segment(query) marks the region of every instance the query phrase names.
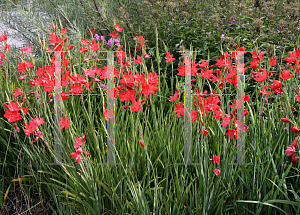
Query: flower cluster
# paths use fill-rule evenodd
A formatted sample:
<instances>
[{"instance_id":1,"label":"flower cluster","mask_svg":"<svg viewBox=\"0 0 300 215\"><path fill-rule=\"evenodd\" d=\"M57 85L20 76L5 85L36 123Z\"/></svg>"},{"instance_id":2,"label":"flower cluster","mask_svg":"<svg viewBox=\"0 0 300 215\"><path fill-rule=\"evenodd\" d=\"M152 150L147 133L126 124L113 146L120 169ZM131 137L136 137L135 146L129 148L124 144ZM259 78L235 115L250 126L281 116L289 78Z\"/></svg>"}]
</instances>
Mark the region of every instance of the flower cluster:
<instances>
[{"instance_id":1,"label":"flower cluster","mask_svg":"<svg viewBox=\"0 0 300 215\"><path fill-rule=\"evenodd\" d=\"M76 148L76 152L74 152L68 155L72 156L71 157L71 159L76 159L77 166L81 161L82 160L81 156L83 153L83 146L82 137L78 138L76 138L77 143L76 141L74 144L73 143L75 150ZM88 152L84 155L87 157L89 157L89 152ZM86 140L85 136L85 134L83 138L85 143Z\"/></svg>"}]
</instances>

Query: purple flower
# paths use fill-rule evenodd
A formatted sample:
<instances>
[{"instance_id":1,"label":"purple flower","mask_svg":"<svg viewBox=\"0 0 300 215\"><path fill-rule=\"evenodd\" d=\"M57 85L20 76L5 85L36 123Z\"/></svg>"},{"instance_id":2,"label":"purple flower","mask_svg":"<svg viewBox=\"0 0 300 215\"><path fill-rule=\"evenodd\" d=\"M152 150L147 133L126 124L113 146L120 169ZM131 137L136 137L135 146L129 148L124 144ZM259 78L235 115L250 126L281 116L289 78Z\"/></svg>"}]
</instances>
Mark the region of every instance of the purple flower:
<instances>
[{"instance_id":1,"label":"purple flower","mask_svg":"<svg viewBox=\"0 0 300 215\"><path fill-rule=\"evenodd\" d=\"M225 39L224 34L222 34L223 35L219 38L224 39Z\"/></svg>"},{"instance_id":2,"label":"purple flower","mask_svg":"<svg viewBox=\"0 0 300 215\"><path fill-rule=\"evenodd\" d=\"M102 82L100 85L101 90L103 90L105 86L104 82L103 84Z\"/></svg>"},{"instance_id":3,"label":"purple flower","mask_svg":"<svg viewBox=\"0 0 300 215\"><path fill-rule=\"evenodd\" d=\"M99 40L99 35L97 34L94 35L95 40Z\"/></svg>"},{"instance_id":4,"label":"purple flower","mask_svg":"<svg viewBox=\"0 0 300 215\"><path fill-rule=\"evenodd\" d=\"M104 38L104 36L101 36L101 40L105 39Z\"/></svg>"},{"instance_id":5,"label":"purple flower","mask_svg":"<svg viewBox=\"0 0 300 215\"><path fill-rule=\"evenodd\" d=\"M115 45L118 46L119 46L119 40L114 38L111 38L110 41L109 39L107 44L111 47L113 43L113 41Z\"/></svg>"}]
</instances>

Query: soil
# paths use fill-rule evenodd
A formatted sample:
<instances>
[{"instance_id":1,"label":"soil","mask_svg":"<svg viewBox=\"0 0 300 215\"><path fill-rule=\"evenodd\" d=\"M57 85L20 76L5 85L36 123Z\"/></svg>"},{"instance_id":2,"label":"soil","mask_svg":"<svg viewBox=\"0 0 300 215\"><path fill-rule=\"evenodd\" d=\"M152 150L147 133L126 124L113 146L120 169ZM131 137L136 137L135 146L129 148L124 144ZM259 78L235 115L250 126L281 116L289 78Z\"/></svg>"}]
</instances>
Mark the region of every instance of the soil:
<instances>
[{"instance_id":1,"label":"soil","mask_svg":"<svg viewBox=\"0 0 300 215\"><path fill-rule=\"evenodd\" d=\"M1 207L0 208L0 215L16 215L20 214L25 215L41 215L39 214L47 215L54 214L50 207L51 206L56 212L56 206L54 201L50 199L51 200L44 199L43 197L43 202L41 202L41 199L38 194L35 196L31 196L29 201L29 199L22 189L18 184L18 182L15 182L15 187L11 186L3 208L3 211ZM4 184L4 188L3 192L5 193L8 188L8 183Z\"/></svg>"}]
</instances>

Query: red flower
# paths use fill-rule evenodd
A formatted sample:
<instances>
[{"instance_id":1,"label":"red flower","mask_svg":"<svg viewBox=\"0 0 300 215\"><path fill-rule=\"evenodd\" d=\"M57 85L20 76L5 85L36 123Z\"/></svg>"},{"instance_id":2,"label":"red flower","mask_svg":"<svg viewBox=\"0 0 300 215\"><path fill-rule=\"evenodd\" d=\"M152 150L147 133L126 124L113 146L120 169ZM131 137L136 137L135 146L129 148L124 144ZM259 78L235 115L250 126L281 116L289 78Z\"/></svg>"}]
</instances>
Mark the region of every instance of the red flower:
<instances>
[{"instance_id":1,"label":"red flower","mask_svg":"<svg viewBox=\"0 0 300 215\"><path fill-rule=\"evenodd\" d=\"M299 133L300 132L299 128L298 128L295 126L294 125L291 129L291 131L296 132L294 133Z\"/></svg>"},{"instance_id":2,"label":"red flower","mask_svg":"<svg viewBox=\"0 0 300 215\"><path fill-rule=\"evenodd\" d=\"M92 29L88 35L92 35L90 34L94 35L95 29L93 27Z\"/></svg>"},{"instance_id":3,"label":"red flower","mask_svg":"<svg viewBox=\"0 0 300 215\"><path fill-rule=\"evenodd\" d=\"M91 51L95 51L99 50L99 43L96 43L95 39L94 41L93 39L93 43L89 45Z\"/></svg>"},{"instance_id":4,"label":"red flower","mask_svg":"<svg viewBox=\"0 0 300 215\"><path fill-rule=\"evenodd\" d=\"M177 113L177 116L179 119L180 115L181 115L185 116L184 110L186 109L182 107L183 105L183 103L179 104L181 105L175 104L175 108L177 108L173 111L176 113Z\"/></svg>"},{"instance_id":5,"label":"red flower","mask_svg":"<svg viewBox=\"0 0 300 215\"><path fill-rule=\"evenodd\" d=\"M173 53L171 56L169 52L166 52L167 56L165 58L167 63L168 62L172 62L172 61L176 59L171 57L173 57Z\"/></svg>"},{"instance_id":6,"label":"red flower","mask_svg":"<svg viewBox=\"0 0 300 215\"><path fill-rule=\"evenodd\" d=\"M295 151L296 153L295 147L289 147L289 145L285 151L286 152L288 157L292 155L293 158L295 155Z\"/></svg>"},{"instance_id":7,"label":"red flower","mask_svg":"<svg viewBox=\"0 0 300 215\"><path fill-rule=\"evenodd\" d=\"M271 66L275 66L276 64L276 56L274 59L270 59L269 62L269 63Z\"/></svg>"},{"instance_id":8,"label":"red flower","mask_svg":"<svg viewBox=\"0 0 300 215\"><path fill-rule=\"evenodd\" d=\"M70 87L72 89L72 93L74 93L78 95L79 95L79 93L83 92L82 86L83 85L79 84L76 83L75 85Z\"/></svg>"},{"instance_id":9,"label":"red flower","mask_svg":"<svg viewBox=\"0 0 300 215\"><path fill-rule=\"evenodd\" d=\"M224 120L221 124L222 125L225 127L226 127L231 124L230 123L230 122L232 118L233 117L231 117L226 114L225 115L225 116L221 118Z\"/></svg>"},{"instance_id":10,"label":"red flower","mask_svg":"<svg viewBox=\"0 0 300 215\"><path fill-rule=\"evenodd\" d=\"M4 48L4 52L6 49L10 54L10 47L11 45L6 44Z\"/></svg>"},{"instance_id":11,"label":"red flower","mask_svg":"<svg viewBox=\"0 0 300 215\"><path fill-rule=\"evenodd\" d=\"M84 47L79 49L81 50L80 51L81 53L88 52L88 49Z\"/></svg>"},{"instance_id":12,"label":"red flower","mask_svg":"<svg viewBox=\"0 0 300 215\"><path fill-rule=\"evenodd\" d=\"M218 176L219 176L220 172L220 170L218 169L214 169L215 174Z\"/></svg>"},{"instance_id":13,"label":"red flower","mask_svg":"<svg viewBox=\"0 0 300 215\"><path fill-rule=\"evenodd\" d=\"M62 128L68 129L69 128L70 120L69 122L67 115L65 118L61 117L61 121L56 122L60 125L61 125L61 129L64 129Z\"/></svg>"},{"instance_id":14,"label":"red flower","mask_svg":"<svg viewBox=\"0 0 300 215\"><path fill-rule=\"evenodd\" d=\"M137 56L137 60L134 60L134 64L142 64L140 63L144 64L145 62L146 61L142 60L143 58L138 55Z\"/></svg>"},{"instance_id":15,"label":"red flower","mask_svg":"<svg viewBox=\"0 0 300 215\"><path fill-rule=\"evenodd\" d=\"M213 109L213 110L216 115L211 117L214 118L215 118L216 121L220 120L223 114L223 113L222 109Z\"/></svg>"},{"instance_id":16,"label":"red flower","mask_svg":"<svg viewBox=\"0 0 300 215\"><path fill-rule=\"evenodd\" d=\"M75 157L77 165L80 163L81 159L80 155L81 155L83 151L81 147L79 148L78 148L76 152L69 154L71 157L71 159L74 159Z\"/></svg>"},{"instance_id":17,"label":"red flower","mask_svg":"<svg viewBox=\"0 0 300 215\"><path fill-rule=\"evenodd\" d=\"M247 95L244 95L244 102L249 102L249 95L245 94Z\"/></svg>"},{"instance_id":18,"label":"red flower","mask_svg":"<svg viewBox=\"0 0 300 215\"><path fill-rule=\"evenodd\" d=\"M209 59L205 62L203 59L202 62L200 65L199 63L199 67L203 68L208 66L209 60Z\"/></svg>"},{"instance_id":19,"label":"red flower","mask_svg":"<svg viewBox=\"0 0 300 215\"><path fill-rule=\"evenodd\" d=\"M77 142L73 144L75 148L75 149L79 147L83 144L82 139L82 137L78 138L76 138L76 140Z\"/></svg>"},{"instance_id":20,"label":"red flower","mask_svg":"<svg viewBox=\"0 0 300 215\"><path fill-rule=\"evenodd\" d=\"M137 112L142 108L142 104L141 106L138 100L137 103L134 99L133 102L132 100L133 104L132 106L128 106L130 107L132 112Z\"/></svg>"},{"instance_id":21,"label":"red flower","mask_svg":"<svg viewBox=\"0 0 300 215\"><path fill-rule=\"evenodd\" d=\"M286 79L287 80L294 76L295 75L290 75L290 70L286 71L287 70L282 70L280 77L282 79Z\"/></svg>"},{"instance_id":22,"label":"red flower","mask_svg":"<svg viewBox=\"0 0 300 215\"><path fill-rule=\"evenodd\" d=\"M151 58L151 55L150 55L145 52L144 57L145 58Z\"/></svg>"},{"instance_id":23,"label":"red flower","mask_svg":"<svg viewBox=\"0 0 300 215\"><path fill-rule=\"evenodd\" d=\"M203 130L202 133L204 135L208 135L210 133L206 130Z\"/></svg>"},{"instance_id":24,"label":"red flower","mask_svg":"<svg viewBox=\"0 0 300 215\"><path fill-rule=\"evenodd\" d=\"M7 39L7 35L3 35L3 33L0 37L0 42L2 42Z\"/></svg>"},{"instance_id":25,"label":"red flower","mask_svg":"<svg viewBox=\"0 0 300 215\"><path fill-rule=\"evenodd\" d=\"M252 52L253 61L254 60L259 60L257 61L264 60L265 60L265 57L263 56L264 52L260 52L259 50L259 56L254 52Z\"/></svg>"},{"instance_id":26,"label":"red flower","mask_svg":"<svg viewBox=\"0 0 300 215\"><path fill-rule=\"evenodd\" d=\"M281 81L273 80L274 84L272 84L269 86L273 91L275 93L283 93L281 86L282 88L282 82Z\"/></svg>"},{"instance_id":27,"label":"red flower","mask_svg":"<svg viewBox=\"0 0 300 215\"><path fill-rule=\"evenodd\" d=\"M233 139L235 136L237 140L237 131L234 129L227 129L228 131L229 132L225 134L228 136L230 135L230 139Z\"/></svg>"},{"instance_id":28,"label":"red flower","mask_svg":"<svg viewBox=\"0 0 300 215\"><path fill-rule=\"evenodd\" d=\"M299 163L300 161L296 161L300 158L299 157L295 157L293 158L292 159L292 163L295 164Z\"/></svg>"},{"instance_id":29,"label":"red flower","mask_svg":"<svg viewBox=\"0 0 300 215\"><path fill-rule=\"evenodd\" d=\"M244 109L242 117L243 116L247 116L249 113L248 109Z\"/></svg>"},{"instance_id":30,"label":"red flower","mask_svg":"<svg viewBox=\"0 0 300 215\"><path fill-rule=\"evenodd\" d=\"M265 71L267 70L263 70L263 74L259 73L255 74L260 77L256 78L253 79L259 82L262 82L267 80L267 77L270 75Z\"/></svg>"},{"instance_id":31,"label":"red flower","mask_svg":"<svg viewBox=\"0 0 300 215\"><path fill-rule=\"evenodd\" d=\"M18 67L16 68L20 70L18 71L19 73L24 72L27 68L31 68L35 66L35 63L34 65L30 65L32 64L32 60L31 62L28 62L26 59L25 62L21 63L22 62L17 63L20 65L16 66Z\"/></svg>"},{"instance_id":32,"label":"red flower","mask_svg":"<svg viewBox=\"0 0 300 215\"><path fill-rule=\"evenodd\" d=\"M44 119L43 121L44 118L39 119L39 118L37 115L36 118L33 119L32 122L34 124L37 126L39 126L45 123Z\"/></svg>"},{"instance_id":33,"label":"red flower","mask_svg":"<svg viewBox=\"0 0 300 215\"><path fill-rule=\"evenodd\" d=\"M172 102L177 101L180 95L181 94L177 92L177 88L176 91L174 95L175 96L170 96L171 100L168 101Z\"/></svg>"},{"instance_id":34,"label":"red flower","mask_svg":"<svg viewBox=\"0 0 300 215\"><path fill-rule=\"evenodd\" d=\"M293 141L289 147L296 147L298 142L299 138L296 137L294 141Z\"/></svg>"},{"instance_id":35,"label":"red flower","mask_svg":"<svg viewBox=\"0 0 300 215\"><path fill-rule=\"evenodd\" d=\"M292 122L289 120L290 119L285 118L281 118L282 121L288 123Z\"/></svg>"},{"instance_id":36,"label":"red flower","mask_svg":"<svg viewBox=\"0 0 300 215\"><path fill-rule=\"evenodd\" d=\"M120 25L116 24L115 27L116 31L118 32L122 32L123 28L120 28Z\"/></svg>"},{"instance_id":37,"label":"red flower","mask_svg":"<svg viewBox=\"0 0 300 215\"><path fill-rule=\"evenodd\" d=\"M212 160L216 162L216 163L220 163L219 159L220 161L220 155L214 155L214 157L215 158L211 159L208 160Z\"/></svg>"},{"instance_id":38,"label":"red flower","mask_svg":"<svg viewBox=\"0 0 300 215\"><path fill-rule=\"evenodd\" d=\"M22 119L22 118L19 112L17 111L11 111L8 109L5 111L8 113L4 114L4 117L8 119L8 123L9 121L10 123L18 121Z\"/></svg>"},{"instance_id":39,"label":"red flower","mask_svg":"<svg viewBox=\"0 0 300 215\"><path fill-rule=\"evenodd\" d=\"M111 114L113 114L113 110L109 110L108 112L108 109L105 109L104 114L105 120L108 121L109 121L109 118L112 119L115 117Z\"/></svg>"},{"instance_id":40,"label":"red flower","mask_svg":"<svg viewBox=\"0 0 300 215\"><path fill-rule=\"evenodd\" d=\"M36 128L36 125L31 123L30 121L26 126L26 129L24 129L25 134L28 135L33 134Z\"/></svg>"},{"instance_id":41,"label":"red flower","mask_svg":"<svg viewBox=\"0 0 300 215\"><path fill-rule=\"evenodd\" d=\"M113 38L117 38L118 34L114 31L113 30L113 34L109 34L109 36L111 36Z\"/></svg>"},{"instance_id":42,"label":"red flower","mask_svg":"<svg viewBox=\"0 0 300 215\"><path fill-rule=\"evenodd\" d=\"M23 92L19 89L21 88L16 88L18 89L13 91L15 92L14 95L16 97L22 94Z\"/></svg>"}]
</instances>

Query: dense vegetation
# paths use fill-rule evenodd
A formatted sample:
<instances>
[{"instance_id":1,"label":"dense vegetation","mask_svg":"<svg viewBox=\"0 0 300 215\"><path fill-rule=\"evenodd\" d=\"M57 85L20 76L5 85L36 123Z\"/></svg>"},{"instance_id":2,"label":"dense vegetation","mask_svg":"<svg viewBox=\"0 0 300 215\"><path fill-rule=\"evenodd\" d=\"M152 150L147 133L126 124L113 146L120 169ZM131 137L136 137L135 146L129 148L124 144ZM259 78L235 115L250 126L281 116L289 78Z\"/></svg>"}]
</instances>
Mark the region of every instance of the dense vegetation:
<instances>
[{"instance_id":1,"label":"dense vegetation","mask_svg":"<svg viewBox=\"0 0 300 215\"><path fill-rule=\"evenodd\" d=\"M15 35L6 35L0 31L0 129L0 214L223 214L300 214L298 146L299 120L299 86L298 81L300 50L300 1L213 1L176 0L172 1L139 1L111 0L107 1L83 0L32 0L33 7L28 7L19 1L0 1L2 22L19 33ZM110 93L108 54L114 50L115 100L115 119L111 117L111 100L104 96L62 96L62 115L54 100L58 94L55 78L57 61L55 54L60 51L68 51L62 55L61 80L64 93ZM107 137L113 121L116 152L115 160L118 165L104 165L110 155L106 151ZM192 96L191 118L183 114L189 103L186 84L188 76L193 80L193 92L218 95ZM245 71L243 89L236 86L242 83L237 77L239 62L234 51L246 52L243 57ZM244 140L245 165L237 165L237 139ZM21 49L7 43L6 36L18 38L30 46ZM187 76L187 69L189 64L196 64L198 75ZM191 143L191 156L195 165L184 165L188 155L186 148ZM62 160L57 162L57 139L62 143ZM187 50L194 51L189 59Z\"/></svg>"}]
</instances>

